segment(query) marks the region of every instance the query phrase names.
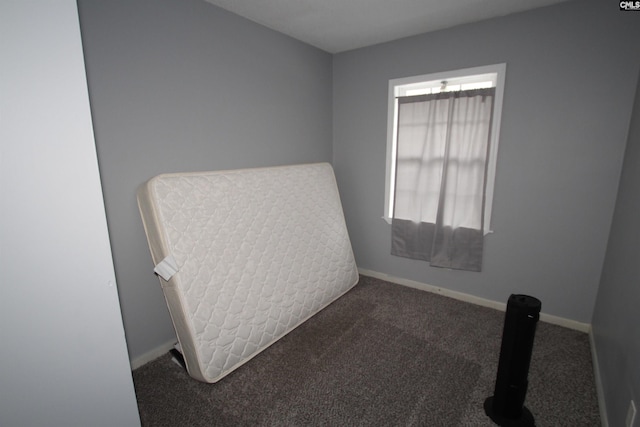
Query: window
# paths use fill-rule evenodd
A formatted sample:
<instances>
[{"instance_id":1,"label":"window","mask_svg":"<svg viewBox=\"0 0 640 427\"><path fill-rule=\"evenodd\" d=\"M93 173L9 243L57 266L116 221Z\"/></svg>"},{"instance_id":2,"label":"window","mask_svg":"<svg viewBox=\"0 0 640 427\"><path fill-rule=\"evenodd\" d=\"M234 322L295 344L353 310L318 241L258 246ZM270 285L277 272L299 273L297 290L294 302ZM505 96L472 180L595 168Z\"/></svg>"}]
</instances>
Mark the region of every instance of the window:
<instances>
[{"instance_id":1,"label":"window","mask_svg":"<svg viewBox=\"0 0 640 427\"><path fill-rule=\"evenodd\" d=\"M396 178L401 170L408 162L398 158L398 134L400 106L420 98L421 95L427 97L444 92L457 91L469 91L474 89L495 88L489 133L490 137L488 155L486 162L486 176L484 186L485 199L482 225L476 220L461 221L464 226L484 230L486 235L491 230L490 226L497 154L506 64L493 65L419 76L390 80L389 84L386 177L384 219L391 223L397 208L394 204L397 192L405 191L405 188L396 188ZM438 198L440 189L437 179L426 179L426 187L415 193L424 198ZM472 218L465 210L472 209L473 203L465 203L463 199L476 197L472 194L462 195L459 203L456 203L456 216ZM432 158L421 160L423 167L429 167L429 162L433 162L434 166L426 176L438 175L441 171L437 168L439 163L438 154L434 154ZM435 222L436 208L435 203L422 214L430 222ZM447 122L431 121L431 127L446 126ZM460 162L456 167L463 173L465 168L473 167ZM404 152L411 151L412 147L403 147ZM417 126L415 120L410 126ZM408 113L403 113L405 118ZM475 214L475 218L481 217Z\"/></svg>"}]
</instances>

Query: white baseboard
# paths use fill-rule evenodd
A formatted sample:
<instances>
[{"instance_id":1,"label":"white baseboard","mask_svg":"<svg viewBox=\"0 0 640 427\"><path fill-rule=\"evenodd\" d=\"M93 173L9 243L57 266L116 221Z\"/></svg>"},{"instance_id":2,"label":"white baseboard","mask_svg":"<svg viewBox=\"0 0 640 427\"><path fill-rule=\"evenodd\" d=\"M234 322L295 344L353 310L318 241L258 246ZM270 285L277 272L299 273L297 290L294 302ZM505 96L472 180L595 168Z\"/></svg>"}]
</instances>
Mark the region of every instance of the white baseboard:
<instances>
[{"instance_id":1,"label":"white baseboard","mask_svg":"<svg viewBox=\"0 0 640 427\"><path fill-rule=\"evenodd\" d=\"M358 268L359 272L364 275L425 291L438 294L458 300L502 311L506 311L506 303L491 300L456 291L451 290L407 279L396 277L388 274L366 269ZM131 361L132 369L135 369L163 355L173 348L177 340L173 339L147 352ZM587 333L591 333L591 325L573 320L551 315L544 313L540 313L540 320L550 323Z\"/></svg>"},{"instance_id":2,"label":"white baseboard","mask_svg":"<svg viewBox=\"0 0 640 427\"><path fill-rule=\"evenodd\" d=\"M609 427L608 421L607 410L602 381L600 373L600 369L594 340L593 331L589 331L589 338L591 349L595 383L602 427Z\"/></svg>"},{"instance_id":3,"label":"white baseboard","mask_svg":"<svg viewBox=\"0 0 640 427\"><path fill-rule=\"evenodd\" d=\"M134 370L144 365L145 364L154 360L170 351L173 348L177 341L176 339L173 339L151 350L136 358L131 361L131 369Z\"/></svg>"},{"instance_id":4,"label":"white baseboard","mask_svg":"<svg viewBox=\"0 0 640 427\"><path fill-rule=\"evenodd\" d=\"M376 278L398 284L438 294L462 301L502 311L506 311L506 303L491 300L456 291L446 289L431 285L378 272L359 268L359 272L364 275ZM540 313L540 320L549 323L584 332L589 333L592 325L544 313Z\"/></svg>"}]
</instances>

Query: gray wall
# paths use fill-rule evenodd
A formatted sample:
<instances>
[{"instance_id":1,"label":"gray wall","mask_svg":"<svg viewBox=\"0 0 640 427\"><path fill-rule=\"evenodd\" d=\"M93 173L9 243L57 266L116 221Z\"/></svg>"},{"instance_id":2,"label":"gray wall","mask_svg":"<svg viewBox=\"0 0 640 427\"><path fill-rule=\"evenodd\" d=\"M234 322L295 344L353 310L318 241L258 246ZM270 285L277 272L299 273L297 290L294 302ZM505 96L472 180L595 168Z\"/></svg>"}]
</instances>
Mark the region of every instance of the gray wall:
<instances>
[{"instance_id":1,"label":"gray wall","mask_svg":"<svg viewBox=\"0 0 640 427\"><path fill-rule=\"evenodd\" d=\"M0 301L0 425L9 427L136 426L140 425L119 305L92 128L77 9L75 0L0 2L0 62L2 66L0 84Z\"/></svg>"},{"instance_id":2,"label":"gray wall","mask_svg":"<svg viewBox=\"0 0 640 427\"><path fill-rule=\"evenodd\" d=\"M95 133L116 271L130 357L135 359L173 339L174 334L158 280L151 271L153 267L136 204L135 193L138 186L154 175L166 172L223 169L309 162L330 161L332 154L331 55L217 8L201 0L79 0L79 8Z\"/></svg>"},{"instance_id":3,"label":"gray wall","mask_svg":"<svg viewBox=\"0 0 640 427\"><path fill-rule=\"evenodd\" d=\"M636 407L640 409L640 336L638 329L640 322L640 264L638 244L640 240L640 157L640 83L636 92L636 98L617 200L599 291L593 317L592 328L603 388L605 393L610 426L623 426L630 400L635 399ZM637 414L635 426L640 419Z\"/></svg>"},{"instance_id":4,"label":"gray wall","mask_svg":"<svg viewBox=\"0 0 640 427\"><path fill-rule=\"evenodd\" d=\"M620 12L616 2L582 1L567 3L339 54L334 57L334 164L343 200L346 218L359 267L505 303L510 293L525 293L541 298L545 313L587 323L591 321L615 200L633 99L640 62L632 41L640 39L640 27L636 14ZM493 214L493 233L486 238L484 268L480 274L432 268L424 262L390 256L390 227L382 218L384 202L387 98L388 79L507 62L506 82Z\"/></svg>"}]
</instances>

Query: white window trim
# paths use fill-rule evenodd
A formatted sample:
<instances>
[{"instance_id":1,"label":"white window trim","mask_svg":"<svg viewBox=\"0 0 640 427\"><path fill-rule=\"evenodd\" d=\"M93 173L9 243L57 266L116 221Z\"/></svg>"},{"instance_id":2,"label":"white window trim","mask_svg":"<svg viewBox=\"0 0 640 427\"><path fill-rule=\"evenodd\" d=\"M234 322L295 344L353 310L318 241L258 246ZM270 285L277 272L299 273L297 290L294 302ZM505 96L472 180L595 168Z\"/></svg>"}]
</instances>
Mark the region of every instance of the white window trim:
<instances>
[{"instance_id":1,"label":"white window trim","mask_svg":"<svg viewBox=\"0 0 640 427\"><path fill-rule=\"evenodd\" d=\"M397 97L403 94L401 86L438 84L444 80L449 84L458 84L462 79L466 82L472 80L477 81L486 79L484 75L497 73L493 117L492 121L490 149L488 160L486 191L485 218L484 229L486 234L492 232L491 219L498 148L504 90L506 63L422 75L389 80L388 99L387 144L385 190L385 202L383 219L390 224L392 219L392 212L393 206L391 197L394 186L396 157ZM468 76L483 76L478 79L463 79Z\"/></svg>"}]
</instances>

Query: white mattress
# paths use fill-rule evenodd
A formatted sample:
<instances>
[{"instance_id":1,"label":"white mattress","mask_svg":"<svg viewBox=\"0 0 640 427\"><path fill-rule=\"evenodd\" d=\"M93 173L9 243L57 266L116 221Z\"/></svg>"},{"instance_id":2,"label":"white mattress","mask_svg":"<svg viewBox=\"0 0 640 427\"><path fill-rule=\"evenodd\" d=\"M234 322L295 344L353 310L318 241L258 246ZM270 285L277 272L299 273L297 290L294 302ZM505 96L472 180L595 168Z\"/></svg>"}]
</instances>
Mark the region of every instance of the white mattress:
<instances>
[{"instance_id":1,"label":"white mattress","mask_svg":"<svg viewBox=\"0 0 640 427\"><path fill-rule=\"evenodd\" d=\"M357 283L358 276L332 167L325 163L227 171L159 175L148 181L138 190L138 202L153 260L162 276L160 281L189 374L200 381L215 382L243 364L342 295Z\"/></svg>"}]
</instances>

